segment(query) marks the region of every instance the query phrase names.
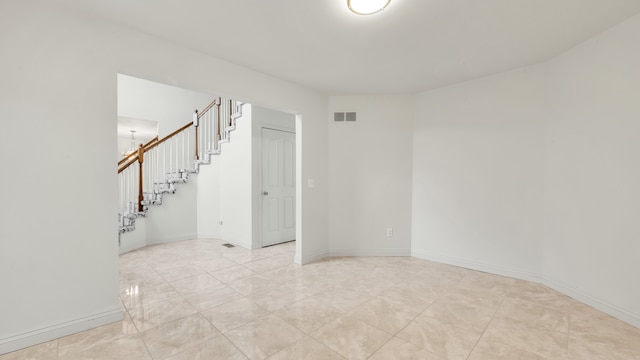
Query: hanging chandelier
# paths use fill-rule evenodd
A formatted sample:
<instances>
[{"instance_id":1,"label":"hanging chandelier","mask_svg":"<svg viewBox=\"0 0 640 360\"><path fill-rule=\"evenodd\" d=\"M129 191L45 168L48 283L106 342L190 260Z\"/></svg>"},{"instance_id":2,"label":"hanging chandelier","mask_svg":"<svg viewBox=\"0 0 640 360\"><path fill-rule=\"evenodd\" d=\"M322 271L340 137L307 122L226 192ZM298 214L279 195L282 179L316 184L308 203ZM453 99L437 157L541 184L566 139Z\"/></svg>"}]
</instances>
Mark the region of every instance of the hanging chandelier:
<instances>
[{"instance_id":1,"label":"hanging chandelier","mask_svg":"<svg viewBox=\"0 0 640 360\"><path fill-rule=\"evenodd\" d=\"M135 137L134 133L135 135L136 130L130 130L131 135L130 140L130 145L129 150L123 153L124 156L127 156L134 153L136 150L137 152L137 146Z\"/></svg>"}]
</instances>

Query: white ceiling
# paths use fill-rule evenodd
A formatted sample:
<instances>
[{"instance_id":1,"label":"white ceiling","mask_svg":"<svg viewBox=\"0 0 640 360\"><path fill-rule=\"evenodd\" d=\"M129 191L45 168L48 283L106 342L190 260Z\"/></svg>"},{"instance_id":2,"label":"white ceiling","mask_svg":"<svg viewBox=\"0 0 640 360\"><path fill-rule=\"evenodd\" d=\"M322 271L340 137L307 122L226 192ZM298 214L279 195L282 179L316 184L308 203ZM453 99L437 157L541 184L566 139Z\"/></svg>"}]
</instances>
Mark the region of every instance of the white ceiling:
<instances>
[{"instance_id":1,"label":"white ceiling","mask_svg":"<svg viewBox=\"0 0 640 360\"><path fill-rule=\"evenodd\" d=\"M131 134L130 130L136 130L135 138L148 141L158 135L158 130L159 124L157 121L149 120L137 119L119 116L118 119L117 126L118 136L121 137L130 138Z\"/></svg>"},{"instance_id":2,"label":"white ceiling","mask_svg":"<svg viewBox=\"0 0 640 360\"><path fill-rule=\"evenodd\" d=\"M131 144L131 129L136 131L134 135L136 147L140 144L144 144L146 143L158 135L158 122L156 121L129 118L125 117L118 117L117 127L118 137L118 154L122 154L130 150Z\"/></svg>"},{"instance_id":3,"label":"white ceiling","mask_svg":"<svg viewBox=\"0 0 640 360\"><path fill-rule=\"evenodd\" d=\"M356 16L348 11L345 0L52 0L140 30L226 60L334 95L413 92L430 89L544 61L640 12L640 0L392 0L386 11L370 16Z\"/></svg>"}]
</instances>

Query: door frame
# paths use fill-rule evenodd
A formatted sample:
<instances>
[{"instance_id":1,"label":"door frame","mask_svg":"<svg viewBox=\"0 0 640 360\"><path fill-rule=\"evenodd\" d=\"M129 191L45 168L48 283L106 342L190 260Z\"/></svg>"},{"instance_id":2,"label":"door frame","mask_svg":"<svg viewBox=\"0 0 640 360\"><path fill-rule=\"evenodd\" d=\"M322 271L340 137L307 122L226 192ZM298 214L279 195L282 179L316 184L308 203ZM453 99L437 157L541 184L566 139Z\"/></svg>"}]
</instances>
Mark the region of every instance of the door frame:
<instances>
[{"instance_id":1,"label":"door frame","mask_svg":"<svg viewBox=\"0 0 640 360\"><path fill-rule=\"evenodd\" d=\"M263 138L262 134L264 129L287 132L294 134L295 144L295 175L296 179L295 184L295 204L296 208L295 215L295 226L296 242L298 239L298 210L298 197L299 195L298 190L299 184L297 180L300 169L298 169L298 140L296 128L293 128L265 123L259 123L258 126L259 134L257 144L257 149L259 149L257 153L256 169L258 173L258 185L256 189L257 193L255 195L258 200L256 204L256 211L252 211L256 217L258 230L254 232L258 238L258 248L263 248L263 201L264 197L262 196L263 186L263 176L262 172L263 160Z\"/></svg>"}]
</instances>

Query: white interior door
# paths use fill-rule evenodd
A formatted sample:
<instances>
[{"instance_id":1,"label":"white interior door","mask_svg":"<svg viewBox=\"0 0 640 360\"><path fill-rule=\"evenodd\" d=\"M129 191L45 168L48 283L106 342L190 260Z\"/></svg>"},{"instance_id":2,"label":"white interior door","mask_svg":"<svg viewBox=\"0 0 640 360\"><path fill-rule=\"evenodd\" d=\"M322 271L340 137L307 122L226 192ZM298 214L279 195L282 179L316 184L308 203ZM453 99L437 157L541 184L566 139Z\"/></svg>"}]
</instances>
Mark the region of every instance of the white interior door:
<instances>
[{"instance_id":1,"label":"white interior door","mask_svg":"<svg viewBox=\"0 0 640 360\"><path fill-rule=\"evenodd\" d=\"M264 247L288 241L295 240L295 134L291 132L262 128L262 233L262 241Z\"/></svg>"}]
</instances>

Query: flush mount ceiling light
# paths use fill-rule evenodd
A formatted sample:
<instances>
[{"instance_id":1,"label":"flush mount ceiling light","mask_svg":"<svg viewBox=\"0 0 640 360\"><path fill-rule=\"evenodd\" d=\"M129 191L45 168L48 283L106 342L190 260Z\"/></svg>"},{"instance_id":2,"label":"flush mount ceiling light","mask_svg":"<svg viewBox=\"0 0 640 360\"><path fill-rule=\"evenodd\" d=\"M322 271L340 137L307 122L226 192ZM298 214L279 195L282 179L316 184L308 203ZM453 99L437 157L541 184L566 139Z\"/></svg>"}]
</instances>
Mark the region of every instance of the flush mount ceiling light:
<instances>
[{"instance_id":1,"label":"flush mount ceiling light","mask_svg":"<svg viewBox=\"0 0 640 360\"><path fill-rule=\"evenodd\" d=\"M360 15L369 15L377 13L385 9L389 4L391 0L347 0L347 4L350 10L354 13Z\"/></svg>"}]
</instances>

